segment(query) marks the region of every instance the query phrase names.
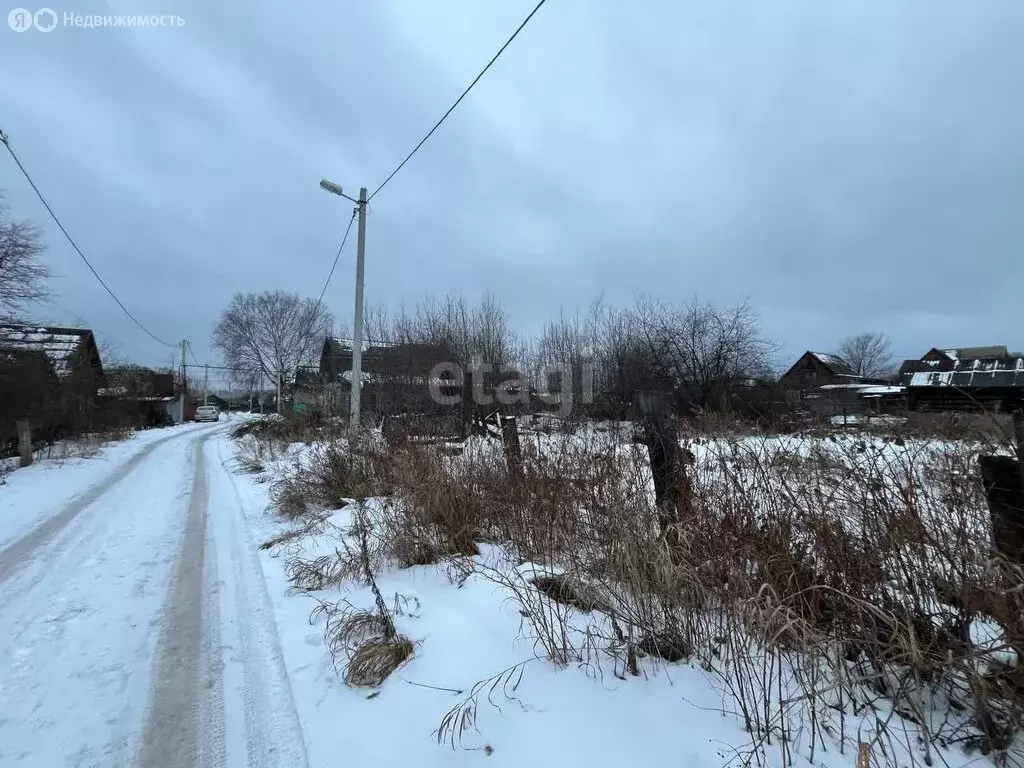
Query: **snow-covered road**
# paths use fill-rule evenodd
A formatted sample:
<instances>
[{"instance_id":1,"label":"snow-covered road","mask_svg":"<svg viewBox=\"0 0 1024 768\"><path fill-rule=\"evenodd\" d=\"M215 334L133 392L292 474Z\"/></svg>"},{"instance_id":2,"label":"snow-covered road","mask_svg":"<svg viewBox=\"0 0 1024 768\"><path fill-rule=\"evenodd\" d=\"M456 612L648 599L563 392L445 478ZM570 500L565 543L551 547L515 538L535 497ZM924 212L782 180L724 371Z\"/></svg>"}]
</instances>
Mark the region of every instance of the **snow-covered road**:
<instances>
[{"instance_id":1,"label":"snow-covered road","mask_svg":"<svg viewBox=\"0 0 1024 768\"><path fill-rule=\"evenodd\" d=\"M247 530L242 502L224 461L231 455L224 424L209 426L189 425L131 441L135 446L115 448L103 474L90 484L74 478L61 498L61 468L48 469L49 489L41 492L37 476L30 495L13 482L0 490L3 505L16 510L25 524L0 544L0 748L0 766L304 766L305 748L259 562Z\"/></svg>"}]
</instances>

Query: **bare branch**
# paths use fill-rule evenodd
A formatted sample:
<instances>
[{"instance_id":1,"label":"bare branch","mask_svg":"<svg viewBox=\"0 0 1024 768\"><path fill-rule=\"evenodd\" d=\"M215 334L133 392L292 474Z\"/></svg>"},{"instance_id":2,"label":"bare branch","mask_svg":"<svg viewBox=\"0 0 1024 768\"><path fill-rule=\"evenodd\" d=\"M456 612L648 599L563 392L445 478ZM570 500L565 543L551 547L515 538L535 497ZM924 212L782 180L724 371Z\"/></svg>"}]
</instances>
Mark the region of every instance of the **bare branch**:
<instances>
[{"instance_id":1,"label":"bare branch","mask_svg":"<svg viewBox=\"0 0 1024 768\"><path fill-rule=\"evenodd\" d=\"M891 372L892 360L891 340L886 334L875 332L868 332L849 337L843 340L839 348L839 355L858 375L868 377L881 377Z\"/></svg>"},{"instance_id":2,"label":"bare branch","mask_svg":"<svg viewBox=\"0 0 1024 768\"><path fill-rule=\"evenodd\" d=\"M45 300L49 294L45 283L51 273L40 259L44 249L40 237L40 230L29 222L13 220L9 217L6 206L0 196L0 317L12 317L36 302Z\"/></svg>"},{"instance_id":3,"label":"bare branch","mask_svg":"<svg viewBox=\"0 0 1024 768\"><path fill-rule=\"evenodd\" d=\"M323 341L333 322L331 314L314 300L282 291L270 291L259 294L236 294L228 308L223 312L213 334L214 347L220 351L226 363L234 368L254 373L261 372L274 381L279 373L292 376L299 366L312 364L318 359Z\"/></svg>"}]
</instances>

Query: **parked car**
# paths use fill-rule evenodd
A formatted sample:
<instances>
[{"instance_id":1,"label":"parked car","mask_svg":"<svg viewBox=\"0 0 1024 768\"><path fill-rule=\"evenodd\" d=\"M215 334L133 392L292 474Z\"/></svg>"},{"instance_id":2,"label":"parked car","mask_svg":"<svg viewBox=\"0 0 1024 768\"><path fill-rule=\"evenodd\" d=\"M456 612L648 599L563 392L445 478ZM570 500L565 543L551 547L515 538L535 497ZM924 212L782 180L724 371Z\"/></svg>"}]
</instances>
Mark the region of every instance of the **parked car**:
<instances>
[{"instance_id":1,"label":"parked car","mask_svg":"<svg viewBox=\"0 0 1024 768\"><path fill-rule=\"evenodd\" d=\"M211 421L219 421L219 412L216 406L206 405L197 407L194 418L196 422Z\"/></svg>"}]
</instances>

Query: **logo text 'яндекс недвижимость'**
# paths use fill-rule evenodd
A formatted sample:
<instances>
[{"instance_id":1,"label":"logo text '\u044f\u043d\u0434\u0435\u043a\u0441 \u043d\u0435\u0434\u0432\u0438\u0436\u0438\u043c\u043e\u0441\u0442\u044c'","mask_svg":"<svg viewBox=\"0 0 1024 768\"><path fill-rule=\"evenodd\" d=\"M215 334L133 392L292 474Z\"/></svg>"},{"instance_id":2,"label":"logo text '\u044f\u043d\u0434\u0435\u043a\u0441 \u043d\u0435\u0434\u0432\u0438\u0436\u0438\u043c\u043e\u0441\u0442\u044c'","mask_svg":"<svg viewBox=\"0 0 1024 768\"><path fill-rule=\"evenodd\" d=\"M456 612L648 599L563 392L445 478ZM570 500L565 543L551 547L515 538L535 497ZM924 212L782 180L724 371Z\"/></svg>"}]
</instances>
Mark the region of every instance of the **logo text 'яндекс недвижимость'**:
<instances>
[{"instance_id":1,"label":"logo text '\u044f\u043d\u0434\u0435\u043a\u0441 \u043d\u0435\u0434\u0432\u0438\u0436\u0438\u043c\u043e\u0441\u0442\u044c'","mask_svg":"<svg viewBox=\"0 0 1024 768\"><path fill-rule=\"evenodd\" d=\"M79 14L68 12L61 14L51 8L41 8L35 11L24 8L13 8L8 15L8 26L16 32L25 32L32 30L49 33L59 26L84 29L101 28L172 28L184 26L186 20L175 14Z\"/></svg>"}]
</instances>

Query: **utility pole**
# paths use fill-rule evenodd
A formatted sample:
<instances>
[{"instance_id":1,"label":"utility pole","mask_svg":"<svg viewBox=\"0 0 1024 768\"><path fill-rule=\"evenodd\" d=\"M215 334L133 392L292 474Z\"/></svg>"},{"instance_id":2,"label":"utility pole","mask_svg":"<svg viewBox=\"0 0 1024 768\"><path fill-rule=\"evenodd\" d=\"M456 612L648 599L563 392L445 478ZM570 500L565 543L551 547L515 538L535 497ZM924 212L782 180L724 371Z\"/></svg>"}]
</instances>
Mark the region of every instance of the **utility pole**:
<instances>
[{"instance_id":1,"label":"utility pole","mask_svg":"<svg viewBox=\"0 0 1024 768\"><path fill-rule=\"evenodd\" d=\"M361 391L361 366L363 334L363 298L366 224L367 188L360 188L358 210L357 252L354 329L350 410L350 429L357 430L360 425Z\"/></svg>"},{"instance_id":2,"label":"utility pole","mask_svg":"<svg viewBox=\"0 0 1024 768\"><path fill-rule=\"evenodd\" d=\"M283 370L279 370L277 377L277 413L280 414L282 413L282 392Z\"/></svg>"},{"instance_id":3,"label":"utility pole","mask_svg":"<svg viewBox=\"0 0 1024 768\"><path fill-rule=\"evenodd\" d=\"M362 365L363 319L363 298L366 224L366 210L368 202L367 188L361 188L358 201L345 194L341 186L325 179L319 183L322 189L345 198L357 204L358 226L354 330L352 349L352 360L349 425L351 430L357 430L360 424Z\"/></svg>"},{"instance_id":4,"label":"utility pole","mask_svg":"<svg viewBox=\"0 0 1024 768\"><path fill-rule=\"evenodd\" d=\"M208 382L208 371L209 367L208 364L204 364L204 406L208 404L208 397L209 393Z\"/></svg>"},{"instance_id":5,"label":"utility pole","mask_svg":"<svg viewBox=\"0 0 1024 768\"><path fill-rule=\"evenodd\" d=\"M185 419L186 383L187 382L186 365L186 350L188 342L184 338L181 342L181 370L182 374L181 378L180 401L180 423L184 425Z\"/></svg>"},{"instance_id":6,"label":"utility pole","mask_svg":"<svg viewBox=\"0 0 1024 768\"><path fill-rule=\"evenodd\" d=\"M265 407L264 404L263 379L263 371L261 370L259 374L259 380L258 389L260 409L260 414L263 415Z\"/></svg>"}]
</instances>

